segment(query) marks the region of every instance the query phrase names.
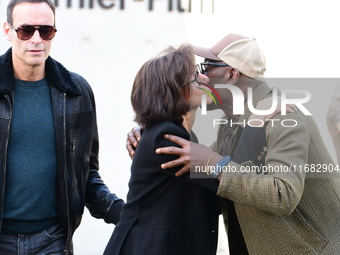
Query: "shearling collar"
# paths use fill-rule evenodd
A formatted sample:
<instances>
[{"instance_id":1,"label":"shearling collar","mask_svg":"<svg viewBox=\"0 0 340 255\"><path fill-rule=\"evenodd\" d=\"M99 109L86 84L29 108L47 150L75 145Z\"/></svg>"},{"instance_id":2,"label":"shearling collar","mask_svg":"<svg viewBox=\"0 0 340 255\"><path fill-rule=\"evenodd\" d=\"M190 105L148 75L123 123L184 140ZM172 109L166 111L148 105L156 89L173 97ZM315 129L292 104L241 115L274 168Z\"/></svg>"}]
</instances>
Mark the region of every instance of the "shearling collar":
<instances>
[{"instance_id":1,"label":"shearling collar","mask_svg":"<svg viewBox=\"0 0 340 255\"><path fill-rule=\"evenodd\" d=\"M46 61L45 65L45 69L47 82L59 90L68 94L75 95L81 95L80 89L76 83L72 80L70 72L61 64L49 56ZM0 56L0 94L7 94L13 90L15 82L12 63L12 48L9 48L6 53Z\"/></svg>"}]
</instances>

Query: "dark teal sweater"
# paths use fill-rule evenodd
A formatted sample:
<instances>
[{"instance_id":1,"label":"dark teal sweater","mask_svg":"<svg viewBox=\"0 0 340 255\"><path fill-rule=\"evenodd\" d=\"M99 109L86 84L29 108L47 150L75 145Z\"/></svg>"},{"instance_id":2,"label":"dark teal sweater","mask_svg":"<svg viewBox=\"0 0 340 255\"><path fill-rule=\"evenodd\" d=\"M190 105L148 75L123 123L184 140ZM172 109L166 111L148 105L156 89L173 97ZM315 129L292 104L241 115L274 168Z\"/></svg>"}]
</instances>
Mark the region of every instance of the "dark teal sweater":
<instances>
[{"instance_id":1,"label":"dark teal sweater","mask_svg":"<svg viewBox=\"0 0 340 255\"><path fill-rule=\"evenodd\" d=\"M47 229L57 223L56 202L56 185L57 165L56 146L52 108L50 89L45 79L35 82L31 82L16 80L14 92L13 112L8 149L4 212L4 217L2 229L2 233L26 233L39 232Z\"/></svg>"}]
</instances>

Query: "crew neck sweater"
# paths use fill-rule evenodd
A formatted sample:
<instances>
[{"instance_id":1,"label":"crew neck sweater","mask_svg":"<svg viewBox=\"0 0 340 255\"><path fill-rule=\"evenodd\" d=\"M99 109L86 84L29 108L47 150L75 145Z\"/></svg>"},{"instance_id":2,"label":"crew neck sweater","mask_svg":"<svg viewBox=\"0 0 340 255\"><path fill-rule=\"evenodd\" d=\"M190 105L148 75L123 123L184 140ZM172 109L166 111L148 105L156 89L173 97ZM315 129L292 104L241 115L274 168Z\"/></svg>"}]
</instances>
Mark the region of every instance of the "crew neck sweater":
<instances>
[{"instance_id":1,"label":"crew neck sweater","mask_svg":"<svg viewBox=\"0 0 340 255\"><path fill-rule=\"evenodd\" d=\"M57 224L56 199L57 162L54 123L50 88L45 78L41 80L32 82L16 80L15 87L13 93L13 112L10 130L8 149L5 192L3 222L1 233L17 234L34 233L43 231Z\"/></svg>"}]
</instances>

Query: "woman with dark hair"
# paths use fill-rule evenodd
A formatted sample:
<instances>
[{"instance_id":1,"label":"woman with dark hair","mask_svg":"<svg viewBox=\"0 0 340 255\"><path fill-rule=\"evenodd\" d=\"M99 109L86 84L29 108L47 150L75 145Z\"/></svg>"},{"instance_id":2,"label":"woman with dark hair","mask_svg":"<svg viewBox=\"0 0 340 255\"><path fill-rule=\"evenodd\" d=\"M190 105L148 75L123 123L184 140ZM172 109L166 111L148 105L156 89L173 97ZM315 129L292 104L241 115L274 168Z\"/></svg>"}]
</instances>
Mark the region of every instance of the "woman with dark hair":
<instances>
[{"instance_id":1,"label":"woman with dark hair","mask_svg":"<svg viewBox=\"0 0 340 255\"><path fill-rule=\"evenodd\" d=\"M164 134L172 134L196 142L197 138L191 130L197 109L201 104L202 93L214 90L208 83L208 77L196 71L194 53L191 45L185 44L176 49L170 46L156 57L146 62L140 69L135 78L132 90L131 101L135 114L135 121L144 127L143 135L136 150L131 168L131 173L127 202L123 207L119 222L116 226L103 255L216 255L218 232L218 219L220 211L219 199L216 195L218 184L218 180L204 173L194 173L201 174L204 178L190 178L190 173L177 178L175 174L182 166L169 169L162 169L160 164L174 160L178 156L167 154L158 154L154 151L158 148L178 145L164 138ZM212 102L211 97L207 97L208 105ZM265 142L265 136L257 138Z\"/></svg>"},{"instance_id":2,"label":"woman with dark hair","mask_svg":"<svg viewBox=\"0 0 340 255\"><path fill-rule=\"evenodd\" d=\"M145 63L136 75L132 89L131 102L136 115L135 120L145 128L131 167L131 177L129 183L129 192L127 198L127 202L122 211L121 217L106 248L104 254L139 255L146 255L150 254L161 255L201 254L210 255L216 254L218 229L219 203L216 194L218 183L217 179L190 179L189 175L179 178L174 175L180 168L176 167L171 170L164 170L160 167L162 163L175 159L174 155L159 155L155 153L156 148L176 145L163 137L165 133L175 134L189 140L194 117L197 109L201 102L201 94L206 92L196 88L200 86L209 91L201 82L207 83L209 79L196 71L194 54L191 46L186 44L176 49L172 47L167 48L161 54ZM211 98L207 97L207 103L211 103Z\"/></svg>"}]
</instances>

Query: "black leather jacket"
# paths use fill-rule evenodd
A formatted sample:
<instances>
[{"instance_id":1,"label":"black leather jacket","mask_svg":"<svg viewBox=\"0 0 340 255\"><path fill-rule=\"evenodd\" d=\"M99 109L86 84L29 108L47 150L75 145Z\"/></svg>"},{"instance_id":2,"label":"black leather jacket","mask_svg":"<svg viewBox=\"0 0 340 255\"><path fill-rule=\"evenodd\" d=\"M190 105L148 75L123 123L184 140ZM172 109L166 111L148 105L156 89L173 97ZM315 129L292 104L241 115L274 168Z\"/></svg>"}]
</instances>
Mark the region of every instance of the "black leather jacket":
<instances>
[{"instance_id":1,"label":"black leather jacket","mask_svg":"<svg viewBox=\"0 0 340 255\"><path fill-rule=\"evenodd\" d=\"M46 78L51 88L52 101L56 138L58 164L57 169L57 213L60 221L69 234L64 254L72 254L70 247L74 231L79 226L84 209L85 204L92 215L97 218L102 218L107 222L117 224L123 201L110 191L101 178L98 172L98 138L94 97L89 84L79 75L69 72L59 63L50 57L47 58L45 68ZM11 126L14 79L12 63L12 52L10 48L4 55L0 56L0 171L0 224L3 216L4 195L6 187L6 167L9 132Z\"/></svg>"}]
</instances>

